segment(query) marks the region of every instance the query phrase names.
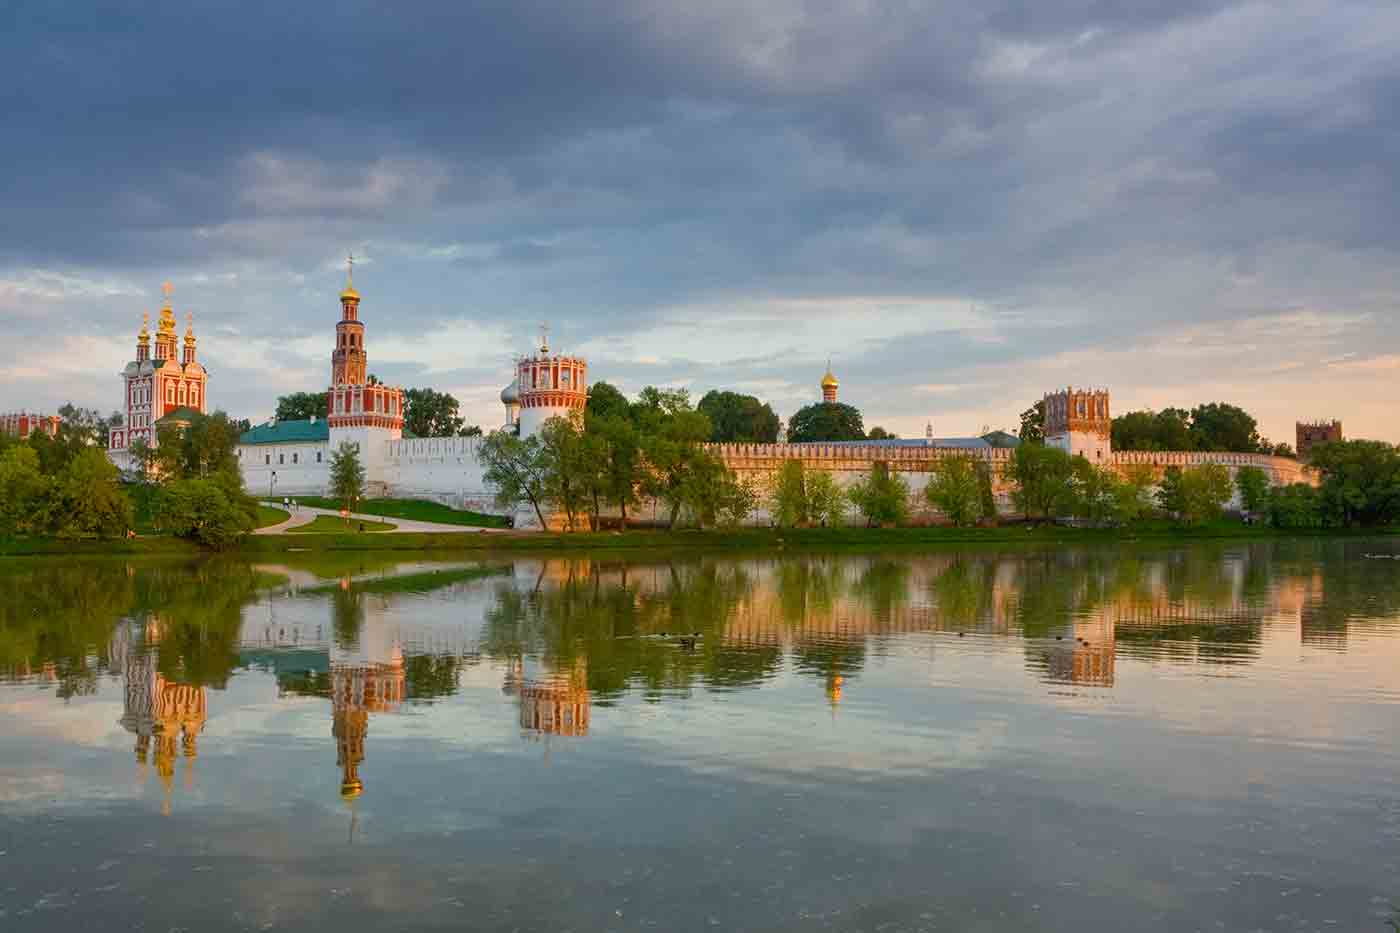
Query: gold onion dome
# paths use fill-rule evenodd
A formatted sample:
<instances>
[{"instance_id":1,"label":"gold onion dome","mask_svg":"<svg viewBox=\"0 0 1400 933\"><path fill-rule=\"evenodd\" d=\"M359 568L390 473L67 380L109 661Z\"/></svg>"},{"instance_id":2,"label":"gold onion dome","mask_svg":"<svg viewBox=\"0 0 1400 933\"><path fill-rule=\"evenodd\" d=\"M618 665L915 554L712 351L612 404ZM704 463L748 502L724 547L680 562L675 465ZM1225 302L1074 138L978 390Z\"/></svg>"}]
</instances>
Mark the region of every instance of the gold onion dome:
<instances>
[{"instance_id":1,"label":"gold onion dome","mask_svg":"<svg viewBox=\"0 0 1400 933\"><path fill-rule=\"evenodd\" d=\"M829 367L821 381L822 388L835 388L839 387L839 380L834 376Z\"/></svg>"}]
</instances>

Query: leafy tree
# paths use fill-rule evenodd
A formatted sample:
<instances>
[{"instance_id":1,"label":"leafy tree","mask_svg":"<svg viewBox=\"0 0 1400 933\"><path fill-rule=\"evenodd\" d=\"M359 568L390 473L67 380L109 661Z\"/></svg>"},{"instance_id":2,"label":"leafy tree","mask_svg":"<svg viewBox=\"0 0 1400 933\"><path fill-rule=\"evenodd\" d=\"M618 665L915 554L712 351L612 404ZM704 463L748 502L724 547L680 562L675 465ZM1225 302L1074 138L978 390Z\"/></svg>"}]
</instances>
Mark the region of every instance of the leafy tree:
<instances>
[{"instance_id":1,"label":"leafy tree","mask_svg":"<svg viewBox=\"0 0 1400 933\"><path fill-rule=\"evenodd\" d=\"M666 503L669 513L668 526L674 527L689 497L706 488L708 480L692 476L696 471L710 469L701 445L710 435L709 419L700 413L680 406L685 397L681 393L654 403L647 401L641 427L641 446L646 466L642 475L642 488L650 498Z\"/></svg>"},{"instance_id":2,"label":"leafy tree","mask_svg":"<svg viewBox=\"0 0 1400 933\"><path fill-rule=\"evenodd\" d=\"M63 538L104 538L120 536L130 529L133 517L132 504L121 488L117 469L99 448L89 447L77 453L56 478L50 500L50 528L56 536Z\"/></svg>"},{"instance_id":3,"label":"leafy tree","mask_svg":"<svg viewBox=\"0 0 1400 933\"><path fill-rule=\"evenodd\" d=\"M757 494L748 484L744 483L716 456L697 448L690 459L679 486L679 499L700 528L716 525L734 526L743 522L756 506Z\"/></svg>"},{"instance_id":4,"label":"leafy tree","mask_svg":"<svg viewBox=\"0 0 1400 933\"><path fill-rule=\"evenodd\" d=\"M1037 517L1048 519L1074 511L1074 472L1072 459L1068 453L1058 448L1032 443L1023 443L1013 450L1006 469L1007 475L1015 485L1013 496L1017 506L1028 520Z\"/></svg>"},{"instance_id":5,"label":"leafy tree","mask_svg":"<svg viewBox=\"0 0 1400 933\"><path fill-rule=\"evenodd\" d=\"M1203 464L1183 470L1180 485L1183 508L1181 514L1182 520L1189 524L1198 524L1219 518L1234 492L1228 468L1220 464Z\"/></svg>"},{"instance_id":6,"label":"leafy tree","mask_svg":"<svg viewBox=\"0 0 1400 933\"><path fill-rule=\"evenodd\" d=\"M1117 499L1116 511L1120 521L1130 524L1150 512L1152 503L1152 491L1156 481L1153 468L1146 464L1133 464L1125 467L1115 492Z\"/></svg>"},{"instance_id":7,"label":"leafy tree","mask_svg":"<svg viewBox=\"0 0 1400 933\"><path fill-rule=\"evenodd\" d=\"M343 508L348 512L363 495L366 479L366 473L360 459L358 445L350 441L343 441L331 455L329 489L331 497L343 503Z\"/></svg>"},{"instance_id":8,"label":"leafy tree","mask_svg":"<svg viewBox=\"0 0 1400 933\"><path fill-rule=\"evenodd\" d=\"M404 429L420 437L447 437L480 435L479 427L473 435L472 429L465 425L465 420L459 413L459 401L451 394L428 388L411 388L404 392Z\"/></svg>"},{"instance_id":9,"label":"leafy tree","mask_svg":"<svg viewBox=\"0 0 1400 933\"><path fill-rule=\"evenodd\" d=\"M1145 410L1128 412L1111 420L1111 442L1114 449L1156 451L1171 450L1180 451L1196 449L1196 440L1190 431L1190 414L1182 409L1168 408L1158 412Z\"/></svg>"},{"instance_id":10,"label":"leafy tree","mask_svg":"<svg viewBox=\"0 0 1400 933\"><path fill-rule=\"evenodd\" d=\"M586 415L595 418L630 418L630 404L623 393L608 382L595 382L589 388L585 411Z\"/></svg>"},{"instance_id":11,"label":"leafy tree","mask_svg":"<svg viewBox=\"0 0 1400 933\"><path fill-rule=\"evenodd\" d=\"M1207 451L1258 452L1261 448L1261 439L1258 432L1256 419L1239 407L1225 403L1210 403L1196 406L1191 413L1191 432L1194 442L1195 449Z\"/></svg>"},{"instance_id":12,"label":"leafy tree","mask_svg":"<svg viewBox=\"0 0 1400 933\"><path fill-rule=\"evenodd\" d=\"M641 390L636 401L630 407L629 412L635 423L644 430L654 430L663 419L685 413L694 411L687 389L663 389L653 386L647 386Z\"/></svg>"},{"instance_id":13,"label":"leafy tree","mask_svg":"<svg viewBox=\"0 0 1400 933\"><path fill-rule=\"evenodd\" d=\"M157 427L157 443L153 448L142 445L132 454L139 457L145 473L167 480L191 478L207 478L219 472L240 472L235 450L241 433L223 411L209 415L196 414L191 417L187 427L169 423Z\"/></svg>"},{"instance_id":14,"label":"leafy tree","mask_svg":"<svg viewBox=\"0 0 1400 933\"><path fill-rule=\"evenodd\" d=\"M1122 522L1123 518L1120 510L1127 499L1120 488L1123 484L1113 472L1098 467L1080 455L1072 458L1074 492L1073 501L1076 514L1097 525Z\"/></svg>"},{"instance_id":15,"label":"leafy tree","mask_svg":"<svg viewBox=\"0 0 1400 933\"><path fill-rule=\"evenodd\" d=\"M1400 452L1390 444L1366 439L1330 443L1314 447L1309 456L1311 465L1321 473L1320 499L1324 515L1331 522L1342 525L1378 526L1391 523L1400 518Z\"/></svg>"},{"instance_id":16,"label":"leafy tree","mask_svg":"<svg viewBox=\"0 0 1400 933\"><path fill-rule=\"evenodd\" d=\"M593 488L607 502L618 506L623 528L627 527L627 508L637 502L638 489L641 482L642 454L640 441L635 427L624 412L605 415L593 415L585 413L586 435L591 440L590 455L595 459ZM595 502L595 518L598 509Z\"/></svg>"},{"instance_id":17,"label":"leafy tree","mask_svg":"<svg viewBox=\"0 0 1400 933\"><path fill-rule=\"evenodd\" d=\"M865 439L862 416L858 410L847 404L822 402L803 407L793 414L788 423L788 442L793 443L836 441L857 441Z\"/></svg>"},{"instance_id":18,"label":"leafy tree","mask_svg":"<svg viewBox=\"0 0 1400 933\"><path fill-rule=\"evenodd\" d=\"M1282 442L1273 445L1273 446L1268 452L1275 456L1297 459L1297 455L1292 445Z\"/></svg>"},{"instance_id":19,"label":"leafy tree","mask_svg":"<svg viewBox=\"0 0 1400 933\"><path fill-rule=\"evenodd\" d=\"M1184 515L1186 508L1183 487L1183 475L1181 469L1175 466L1169 466L1165 468L1163 476L1156 493L1156 500L1159 508L1164 512L1173 517L1178 517Z\"/></svg>"},{"instance_id":20,"label":"leafy tree","mask_svg":"<svg viewBox=\"0 0 1400 933\"><path fill-rule=\"evenodd\" d=\"M981 513L984 520L996 521L998 514L997 505L992 482L993 478L991 465L985 462L977 462L979 501Z\"/></svg>"},{"instance_id":21,"label":"leafy tree","mask_svg":"<svg viewBox=\"0 0 1400 933\"><path fill-rule=\"evenodd\" d=\"M43 529L50 480L40 473L37 453L28 445L12 444L0 452L0 539L22 534L35 533Z\"/></svg>"},{"instance_id":22,"label":"leafy tree","mask_svg":"<svg viewBox=\"0 0 1400 933\"><path fill-rule=\"evenodd\" d=\"M1268 506L1270 484L1268 476L1261 468L1250 466L1243 466L1236 471L1235 481L1244 510L1251 513L1259 513L1265 511Z\"/></svg>"},{"instance_id":23,"label":"leafy tree","mask_svg":"<svg viewBox=\"0 0 1400 933\"><path fill-rule=\"evenodd\" d=\"M241 484L236 491L239 495L231 495L227 484L215 479L179 479L164 484L160 491L156 514L157 525L163 530L173 535L190 538L208 547L219 549L229 547L251 531L255 524L255 518L244 505Z\"/></svg>"},{"instance_id":24,"label":"leafy tree","mask_svg":"<svg viewBox=\"0 0 1400 933\"><path fill-rule=\"evenodd\" d=\"M1043 398L1021 413L1020 420L1019 438L1024 443L1043 443L1045 436L1045 403Z\"/></svg>"},{"instance_id":25,"label":"leafy tree","mask_svg":"<svg viewBox=\"0 0 1400 933\"><path fill-rule=\"evenodd\" d=\"M1293 529L1323 527L1324 521L1321 498L1318 490L1306 482L1271 488L1268 498L1268 511L1271 524L1278 528Z\"/></svg>"},{"instance_id":26,"label":"leafy tree","mask_svg":"<svg viewBox=\"0 0 1400 933\"><path fill-rule=\"evenodd\" d=\"M909 489L904 479L890 470L888 463L876 462L866 478L854 484L849 491L850 500L871 526L882 525L896 525L907 520Z\"/></svg>"},{"instance_id":27,"label":"leafy tree","mask_svg":"<svg viewBox=\"0 0 1400 933\"><path fill-rule=\"evenodd\" d=\"M783 462L776 474L772 477L769 494L771 514L775 523L780 527L788 528L806 524L809 520L805 470L803 462L798 459L790 459Z\"/></svg>"},{"instance_id":28,"label":"leafy tree","mask_svg":"<svg viewBox=\"0 0 1400 933\"><path fill-rule=\"evenodd\" d=\"M891 440L898 439L898 435L888 431L881 426L873 426L867 433L866 439L871 440Z\"/></svg>"},{"instance_id":29,"label":"leafy tree","mask_svg":"<svg viewBox=\"0 0 1400 933\"><path fill-rule=\"evenodd\" d=\"M925 488L925 496L929 504L948 518L954 526L963 527L975 524L982 515L982 501L981 478L976 464L971 458L964 456L950 456L939 459L934 472Z\"/></svg>"},{"instance_id":30,"label":"leafy tree","mask_svg":"<svg viewBox=\"0 0 1400 933\"><path fill-rule=\"evenodd\" d=\"M809 520L824 527L838 527L844 525L848 496L830 472L818 470L807 472L805 479L807 506Z\"/></svg>"},{"instance_id":31,"label":"leafy tree","mask_svg":"<svg viewBox=\"0 0 1400 933\"><path fill-rule=\"evenodd\" d=\"M500 508L513 509L527 502L534 510L541 528L547 527L542 509L549 492L549 466L538 436L523 438L506 431L497 431L487 436L478 449L478 456L485 467L484 478L496 491L495 501Z\"/></svg>"},{"instance_id":32,"label":"leafy tree","mask_svg":"<svg viewBox=\"0 0 1400 933\"><path fill-rule=\"evenodd\" d=\"M328 417L328 392L298 392L278 397L275 418L279 421L291 421L308 420L314 417L322 419Z\"/></svg>"},{"instance_id":33,"label":"leafy tree","mask_svg":"<svg viewBox=\"0 0 1400 933\"><path fill-rule=\"evenodd\" d=\"M697 406L697 410L709 417L712 427L711 441L726 443L771 443L776 441L781 422L770 406L753 396L727 391L711 390L702 397Z\"/></svg>"},{"instance_id":34,"label":"leafy tree","mask_svg":"<svg viewBox=\"0 0 1400 933\"><path fill-rule=\"evenodd\" d=\"M576 530L578 513L588 506L595 484L589 481L594 464L588 457L580 418L552 417L545 422L538 435L545 478L545 490L548 501L562 510L565 516L568 530Z\"/></svg>"}]
</instances>

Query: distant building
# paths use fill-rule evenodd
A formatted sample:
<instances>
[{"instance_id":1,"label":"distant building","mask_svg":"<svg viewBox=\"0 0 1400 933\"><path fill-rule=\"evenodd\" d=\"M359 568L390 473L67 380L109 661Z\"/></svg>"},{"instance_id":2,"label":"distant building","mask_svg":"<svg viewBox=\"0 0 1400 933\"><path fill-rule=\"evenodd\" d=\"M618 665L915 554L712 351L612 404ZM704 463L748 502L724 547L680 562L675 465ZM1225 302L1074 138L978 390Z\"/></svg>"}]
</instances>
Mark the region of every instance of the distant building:
<instances>
[{"instance_id":1,"label":"distant building","mask_svg":"<svg viewBox=\"0 0 1400 933\"><path fill-rule=\"evenodd\" d=\"M1086 390L1069 387L1063 390L1047 394L1044 398L1045 416L1045 440L1047 445L1060 448L1073 455L1082 455L1091 462L1105 462L1111 460L1111 421L1109 392L1105 390Z\"/></svg>"},{"instance_id":2,"label":"distant building","mask_svg":"<svg viewBox=\"0 0 1400 933\"><path fill-rule=\"evenodd\" d=\"M1299 460L1306 460L1313 447L1322 444L1343 441L1342 421L1336 420L1331 421L1297 422L1295 449Z\"/></svg>"},{"instance_id":3,"label":"distant building","mask_svg":"<svg viewBox=\"0 0 1400 933\"><path fill-rule=\"evenodd\" d=\"M0 432L16 436L22 440L27 439L31 433L37 430L43 431L52 437L57 435L60 423L59 416L31 413L18 412L0 414Z\"/></svg>"}]
</instances>

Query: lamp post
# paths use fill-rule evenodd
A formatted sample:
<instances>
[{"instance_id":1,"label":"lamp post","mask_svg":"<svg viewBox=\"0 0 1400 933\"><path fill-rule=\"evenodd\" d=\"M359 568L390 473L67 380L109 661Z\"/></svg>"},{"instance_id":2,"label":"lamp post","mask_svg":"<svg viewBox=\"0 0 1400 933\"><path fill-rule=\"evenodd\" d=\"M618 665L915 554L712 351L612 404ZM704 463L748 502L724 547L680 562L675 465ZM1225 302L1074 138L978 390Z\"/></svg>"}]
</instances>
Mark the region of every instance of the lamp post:
<instances>
[{"instance_id":1,"label":"lamp post","mask_svg":"<svg viewBox=\"0 0 1400 933\"><path fill-rule=\"evenodd\" d=\"M272 470L270 475L269 486L269 499L274 499L273 492L277 478L276 470Z\"/></svg>"}]
</instances>

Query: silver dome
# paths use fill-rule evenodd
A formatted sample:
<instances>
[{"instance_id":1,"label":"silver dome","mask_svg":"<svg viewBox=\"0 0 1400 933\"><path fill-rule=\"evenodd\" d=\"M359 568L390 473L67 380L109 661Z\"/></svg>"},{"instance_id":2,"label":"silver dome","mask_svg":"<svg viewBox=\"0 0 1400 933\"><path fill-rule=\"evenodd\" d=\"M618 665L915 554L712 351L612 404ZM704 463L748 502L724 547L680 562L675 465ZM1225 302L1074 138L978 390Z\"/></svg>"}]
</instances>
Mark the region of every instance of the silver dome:
<instances>
[{"instance_id":1,"label":"silver dome","mask_svg":"<svg viewBox=\"0 0 1400 933\"><path fill-rule=\"evenodd\" d=\"M519 403L519 385L518 378L510 383L500 394L500 399L503 404L510 405Z\"/></svg>"}]
</instances>

